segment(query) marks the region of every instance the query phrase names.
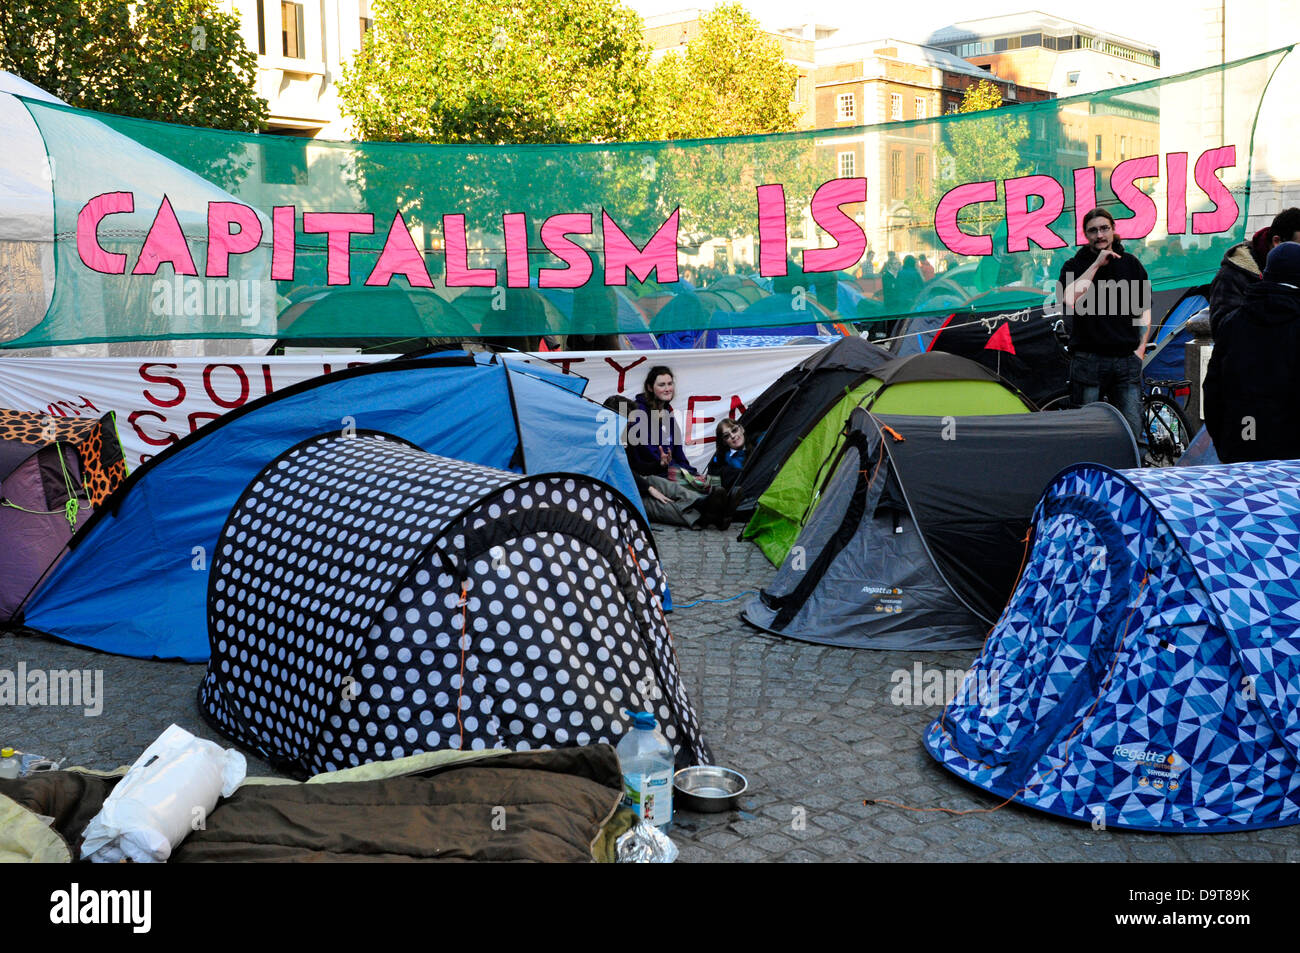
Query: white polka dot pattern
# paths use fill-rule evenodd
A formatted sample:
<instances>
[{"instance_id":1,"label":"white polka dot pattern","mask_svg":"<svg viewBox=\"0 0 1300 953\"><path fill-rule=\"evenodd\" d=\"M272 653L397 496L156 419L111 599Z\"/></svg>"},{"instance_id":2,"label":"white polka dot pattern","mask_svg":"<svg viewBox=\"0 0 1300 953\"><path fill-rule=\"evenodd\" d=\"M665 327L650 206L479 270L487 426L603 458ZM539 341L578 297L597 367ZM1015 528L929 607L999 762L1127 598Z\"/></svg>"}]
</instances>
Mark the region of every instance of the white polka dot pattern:
<instances>
[{"instance_id":1,"label":"white polka dot pattern","mask_svg":"<svg viewBox=\"0 0 1300 953\"><path fill-rule=\"evenodd\" d=\"M297 446L267 467L241 496L220 536L208 590L211 661L200 691L200 708L218 730L289 770L308 774L439 749L530 749L618 741L628 724L621 710L653 708L682 765L711 760L685 693L657 599L663 579L649 539L634 513L616 493L588 477L553 475L522 476L433 455L379 435L327 435Z\"/></svg>"}]
</instances>

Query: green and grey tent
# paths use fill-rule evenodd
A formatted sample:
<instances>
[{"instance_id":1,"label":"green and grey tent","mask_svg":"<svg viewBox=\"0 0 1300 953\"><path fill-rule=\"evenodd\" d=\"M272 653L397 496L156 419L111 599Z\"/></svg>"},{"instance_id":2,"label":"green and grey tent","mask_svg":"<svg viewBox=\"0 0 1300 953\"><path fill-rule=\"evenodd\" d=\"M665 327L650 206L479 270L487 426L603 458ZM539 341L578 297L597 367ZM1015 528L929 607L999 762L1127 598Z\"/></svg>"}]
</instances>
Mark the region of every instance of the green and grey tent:
<instances>
[{"instance_id":1,"label":"green and grey tent","mask_svg":"<svg viewBox=\"0 0 1300 953\"><path fill-rule=\"evenodd\" d=\"M857 407L876 413L942 417L1028 413L1036 408L996 373L972 361L949 353L931 352L894 359L872 369L859 384L848 389L803 431L760 498L742 536L755 541L774 565L782 564L831 477L844 440L845 424Z\"/></svg>"},{"instance_id":2,"label":"green and grey tent","mask_svg":"<svg viewBox=\"0 0 1300 953\"><path fill-rule=\"evenodd\" d=\"M1079 462L1102 462L1117 469L1137 466L1134 438L1118 411L1106 403L1058 413L957 417L883 416L855 409L834 473L816 509L772 583L746 605L741 618L762 630L801 640L845 647L922 650L977 648L1009 599L1026 549L1025 536L1041 493L1059 471Z\"/></svg>"}]
</instances>

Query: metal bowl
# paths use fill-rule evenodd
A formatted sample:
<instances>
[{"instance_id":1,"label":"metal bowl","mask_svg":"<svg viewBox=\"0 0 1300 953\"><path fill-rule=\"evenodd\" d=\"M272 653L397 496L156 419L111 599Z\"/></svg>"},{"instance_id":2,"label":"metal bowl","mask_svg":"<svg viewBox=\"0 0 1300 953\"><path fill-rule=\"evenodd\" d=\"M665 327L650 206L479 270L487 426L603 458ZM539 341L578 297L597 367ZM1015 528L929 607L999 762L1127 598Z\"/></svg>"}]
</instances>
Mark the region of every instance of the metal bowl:
<instances>
[{"instance_id":1,"label":"metal bowl","mask_svg":"<svg viewBox=\"0 0 1300 953\"><path fill-rule=\"evenodd\" d=\"M737 771L716 765L697 765L678 770L674 776L674 794L676 806L699 813L715 813L739 808L739 798L747 791L748 785L747 779Z\"/></svg>"}]
</instances>

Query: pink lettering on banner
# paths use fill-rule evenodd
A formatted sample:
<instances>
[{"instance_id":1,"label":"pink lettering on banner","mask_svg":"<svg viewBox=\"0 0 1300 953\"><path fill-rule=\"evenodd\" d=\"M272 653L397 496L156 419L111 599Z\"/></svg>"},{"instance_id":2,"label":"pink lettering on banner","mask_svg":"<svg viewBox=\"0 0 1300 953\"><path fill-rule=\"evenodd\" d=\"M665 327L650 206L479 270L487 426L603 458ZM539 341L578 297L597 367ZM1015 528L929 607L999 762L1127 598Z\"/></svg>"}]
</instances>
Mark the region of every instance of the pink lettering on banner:
<instances>
[{"instance_id":1,"label":"pink lettering on banner","mask_svg":"<svg viewBox=\"0 0 1300 953\"><path fill-rule=\"evenodd\" d=\"M365 213L321 212L305 212L302 217L304 233L327 233L327 285L350 285L350 235L355 234L374 234L373 215Z\"/></svg>"},{"instance_id":2,"label":"pink lettering on banner","mask_svg":"<svg viewBox=\"0 0 1300 953\"><path fill-rule=\"evenodd\" d=\"M602 237L605 256L605 285L610 286L626 286L628 269L640 281L645 282L653 271L659 283L673 283L678 281L677 253L680 209L675 210L643 247L639 248L622 230L608 212L602 209Z\"/></svg>"},{"instance_id":3,"label":"pink lettering on banner","mask_svg":"<svg viewBox=\"0 0 1300 953\"><path fill-rule=\"evenodd\" d=\"M1234 167L1236 163L1236 153L1235 144L1206 151L1197 159L1194 169L1194 176L1196 183L1215 206L1214 210L1192 213L1192 234L1211 234L1228 230L1236 221L1240 211L1235 199L1227 187L1215 173L1222 168Z\"/></svg>"},{"instance_id":4,"label":"pink lettering on banner","mask_svg":"<svg viewBox=\"0 0 1300 953\"><path fill-rule=\"evenodd\" d=\"M1091 167L1084 167L1073 171L1075 206L1075 221L1076 245L1084 245L1089 243L1084 230L1084 223L1083 216L1093 209L1097 207L1096 190L1096 170Z\"/></svg>"},{"instance_id":5,"label":"pink lettering on banner","mask_svg":"<svg viewBox=\"0 0 1300 953\"><path fill-rule=\"evenodd\" d=\"M806 250L803 254L803 271L815 273L850 268L862 258L867 242L865 232L855 220L842 210L842 205L865 202L867 197L867 180L861 177L836 179L822 184L813 195L810 208L813 219L837 244L836 248Z\"/></svg>"},{"instance_id":6,"label":"pink lettering on banner","mask_svg":"<svg viewBox=\"0 0 1300 953\"><path fill-rule=\"evenodd\" d=\"M760 277L784 277L788 272L787 260L788 232L784 186L779 184L765 184L757 187L759 240Z\"/></svg>"},{"instance_id":7,"label":"pink lettering on banner","mask_svg":"<svg viewBox=\"0 0 1300 953\"><path fill-rule=\"evenodd\" d=\"M1045 175L1033 175L1005 180L1006 216L1008 229L1007 252L1023 252L1028 250L1030 241L1047 250L1065 247L1066 243L1050 227L1064 209L1065 199L1064 189L1053 177ZM1030 212L1028 208L1028 199L1032 194L1044 198L1043 206Z\"/></svg>"},{"instance_id":8,"label":"pink lettering on banner","mask_svg":"<svg viewBox=\"0 0 1300 953\"><path fill-rule=\"evenodd\" d=\"M164 262L170 264L177 275L198 275L197 271L182 229L168 197L164 195L158 211L147 235L135 267L132 271L132 275L153 275Z\"/></svg>"},{"instance_id":9,"label":"pink lettering on banner","mask_svg":"<svg viewBox=\"0 0 1300 953\"><path fill-rule=\"evenodd\" d=\"M174 398L164 399L151 393L147 386L143 391L143 396L150 402L157 406L167 408L178 406L185 399L186 389L182 381L177 377L158 375L150 373L151 369L160 367L178 371L178 365L171 363L146 363L139 366L139 375L145 381L152 384L165 384L176 389L176 394Z\"/></svg>"},{"instance_id":10,"label":"pink lettering on banner","mask_svg":"<svg viewBox=\"0 0 1300 953\"><path fill-rule=\"evenodd\" d=\"M262 225L255 210L240 203L222 201L208 203L208 247L206 263L206 277L228 277L229 256L233 254L244 254L256 248L262 237ZM230 229L231 225L237 225L240 230L232 233Z\"/></svg>"},{"instance_id":11,"label":"pink lettering on banner","mask_svg":"<svg viewBox=\"0 0 1300 953\"><path fill-rule=\"evenodd\" d=\"M76 237L78 254L82 262L93 271L106 274L125 274L127 258L125 254L111 253L104 250L99 243L97 230L102 219L111 214L134 212L133 192L111 192L100 194L88 201L78 214Z\"/></svg>"},{"instance_id":12,"label":"pink lettering on banner","mask_svg":"<svg viewBox=\"0 0 1300 953\"><path fill-rule=\"evenodd\" d=\"M1135 185L1135 180L1159 176L1159 155L1151 155L1122 161L1113 170L1110 180L1112 191L1123 204L1134 211L1134 216L1117 219L1115 223L1115 235L1121 239L1141 239L1150 234L1157 221L1157 208L1155 202Z\"/></svg>"},{"instance_id":13,"label":"pink lettering on banner","mask_svg":"<svg viewBox=\"0 0 1300 953\"><path fill-rule=\"evenodd\" d=\"M616 392L621 394L625 388L627 372L647 361L646 357L642 356L626 366L620 365L613 357L606 357L605 361L618 372L618 381Z\"/></svg>"},{"instance_id":14,"label":"pink lettering on banner","mask_svg":"<svg viewBox=\"0 0 1300 953\"><path fill-rule=\"evenodd\" d=\"M957 254L977 256L987 256L993 252L993 242L991 236L983 235L976 236L968 235L960 229L958 222L959 211L969 205L997 201L997 185L995 179L958 186L950 190L940 199L935 212L935 227L939 238L946 248Z\"/></svg>"},{"instance_id":15,"label":"pink lettering on banner","mask_svg":"<svg viewBox=\"0 0 1300 953\"><path fill-rule=\"evenodd\" d=\"M204 367L202 375L204 387L208 397L216 405L229 409L240 407L247 401L250 389L250 383L244 368L237 364L209 364ZM239 384L239 396L229 399L219 396L213 384L213 375L216 369L224 368L233 371Z\"/></svg>"},{"instance_id":16,"label":"pink lettering on banner","mask_svg":"<svg viewBox=\"0 0 1300 953\"><path fill-rule=\"evenodd\" d=\"M546 249L567 264L566 268L541 269L539 273L539 285L543 288L576 288L584 286L592 275L593 267L590 257L582 247L566 237L571 234L592 234L592 215L585 213L562 213L548 217L541 227L541 240Z\"/></svg>"},{"instance_id":17,"label":"pink lettering on banner","mask_svg":"<svg viewBox=\"0 0 1300 953\"><path fill-rule=\"evenodd\" d=\"M1187 208L1186 199L1188 160L1188 152L1166 154L1167 181L1167 232L1171 235L1185 233L1187 228Z\"/></svg>"},{"instance_id":18,"label":"pink lettering on banner","mask_svg":"<svg viewBox=\"0 0 1300 953\"><path fill-rule=\"evenodd\" d=\"M497 274L494 268L474 269L469 268L465 216L461 214L443 216L444 251L446 270L446 287L491 287L497 284Z\"/></svg>"},{"instance_id":19,"label":"pink lettering on banner","mask_svg":"<svg viewBox=\"0 0 1300 953\"><path fill-rule=\"evenodd\" d=\"M423 258L412 237L399 210L393 217L382 251L364 285L387 287L395 275L402 274L412 288L432 288L433 284Z\"/></svg>"},{"instance_id":20,"label":"pink lettering on banner","mask_svg":"<svg viewBox=\"0 0 1300 953\"><path fill-rule=\"evenodd\" d=\"M715 440L715 436L702 437L697 439L694 435L694 428L696 424L713 424L717 418L711 417L698 417L694 414L697 403L720 401L722 399L721 395L693 395L688 398L686 425L686 444L708 443Z\"/></svg>"},{"instance_id":21,"label":"pink lettering on banner","mask_svg":"<svg viewBox=\"0 0 1300 953\"><path fill-rule=\"evenodd\" d=\"M506 254L507 288L525 288L529 286L529 271L527 221L525 213L506 213L503 217L503 229Z\"/></svg>"},{"instance_id":22,"label":"pink lettering on banner","mask_svg":"<svg viewBox=\"0 0 1300 953\"><path fill-rule=\"evenodd\" d=\"M296 260L295 237L296 206L274 206L273 211L273 239L271 273L272 280L281 281L294 281Z\"/></svg>"}]
</instances>

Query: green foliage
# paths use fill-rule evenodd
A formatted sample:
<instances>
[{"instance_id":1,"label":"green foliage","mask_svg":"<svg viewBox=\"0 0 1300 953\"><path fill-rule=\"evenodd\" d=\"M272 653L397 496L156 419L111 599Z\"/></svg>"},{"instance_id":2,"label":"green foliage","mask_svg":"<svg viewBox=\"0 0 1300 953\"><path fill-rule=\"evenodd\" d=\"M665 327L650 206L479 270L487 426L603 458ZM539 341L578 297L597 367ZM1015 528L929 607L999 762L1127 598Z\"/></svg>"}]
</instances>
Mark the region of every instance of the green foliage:
<instances>
[{"instance_id":1,"label":"green foliage","mask_svg":"<svg viewBox=\"0 0 1300 953\"><path fill-rule=\"evenodd\" d=\"M142 118L241 131L257 131L265 125L269 107L255 92L256 59L240 37L238 17L219 9L213 0L144 0L133 4L120 0L5 0L0 3L0 66L78 107Z\"/></svg>"},{"instance_id":2,"label":"green foliage","mask_svg":"<svg viewBox=\"0 0 1300 953\"><path fill-rule=\"evenodd\" d=\"M781 47L739 3L723 3L701 18L701 33L688 44L684 56L670 51L654 69L644 132L647 138L676 139L747 135L795 130L800 113L790 107L799 70L785 61Z\"/></svg>"},{"instance_id":3,"label":"green foliage","mask_svg":"<svg viewBox=\"0 0 1300 953\"><path fill-rule=\"evenodd\" d=\"M799 70L785 61L779 43L763 31L756 20L738 3L724 3L701 17L701 33L689 42L684 54L668 52L654 68L642 130L644 138L668 140L742 136L795 130L800 114L790 108ZM681 205L683 235L699 240L718 237L734 238L753 229L756 215L755 186L772 182L784 183L796 218L818 183L831 177L829 157L815 156L805 141L778 139L670 149L658 158L656 185ZM672 209L659 208L660 215Z\"/></svg>"},{"instance_id":4,"label":"green foliage","mask_svg":"<svg viewBox=\"0 0 1300 953\"><path fill-rule=\"evenodd\" d=\"M340 85L340 96L362 139L456 143L521 143L610 141L628 138L636 123L646 83L649 52L642 38L640 16L615 0L451 0L433 5L425 0L375 0L375 25Z\"/></svg>"},{"instance_id":5,"label":"green foliage","mask_svg":"<svg viewBox=\"0 0 1300 953\"><path fill-rule=\"evenodd\" d=\"M942 127L942 139L935 151L937 172L930 207L941 196L956 185L991 180L999 180L999 200L1004 198L1001 181L1027 174L1028 168L1022 160L1021 145L1029 136L1028 123L1023 119L1003 115L945 121ZM983 80L966 89L958 114L967 114L996 110L1002 103L1000 91L993 83ZM959 218L963 228L972 233L986 233L993 223L1001 219L1001 212L996 203L981 203L963 208Z\"/></svg>"}]
</instances>

